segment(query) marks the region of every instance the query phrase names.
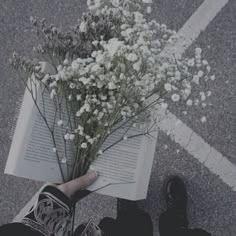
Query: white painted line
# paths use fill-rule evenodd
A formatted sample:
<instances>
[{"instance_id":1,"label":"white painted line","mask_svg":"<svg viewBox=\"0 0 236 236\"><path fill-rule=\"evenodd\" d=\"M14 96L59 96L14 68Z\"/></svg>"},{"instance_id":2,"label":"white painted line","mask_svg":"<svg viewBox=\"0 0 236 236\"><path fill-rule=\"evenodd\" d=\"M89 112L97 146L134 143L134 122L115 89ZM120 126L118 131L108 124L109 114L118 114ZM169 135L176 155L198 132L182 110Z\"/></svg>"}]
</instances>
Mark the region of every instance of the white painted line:
<instances>
[{"instance_id":1,"label":"white painted line","mask_svg":"<svg viewBox=\"0 0 236 236\"><path fill-rule=\"evenodd\" d=\"M205 165L211 172L215 174L225 183L233 189L233 191L236 191L236 166L234 165L225 157L219 152L208 144L198 135L191 129L181 121L174 115L167 110L163 119L160 119L159 128L170 135L174 141L184 148L184 149L201 163Z\"/></svg>"},{"instance_id":2,"label":"white painted line","mask_svg":"<svg viewBox=\"0 0 236 236\"><path fill-rule=\"evenodd\" d=\"M190 18L180 30L178 33L182 35L182 38L178 40L173 48L165 48L161 54L162 56L170 53L169 49L170 50L175 50L176 56L181 55L192 43L206 27L217 14L226 4L229 0L205 0L202 4L197 10ZM214 174L218 174L221 173L221 175L225 176L224 178L220 177L226 184L231 183L231 179L233 179L232 173L226 177L226 174L216 170L221 169L220 163L225 166L231 166L228 168L232 168L231 163L229 163L227 159L220 154L222 158L218 155L215 159L209 159L205 164L207 167L216 165ZM18 220L23 218L27 211L34 203L38 193L31 199L31 200L19 213L14 219L13 221ZM208 145L206 149L208 151L213 149L207 143L203 141L205 145ZM176 140L180 140L182 138L177 131L176 137L180 137ZM198 159L204 158L198 154L197 156L192 155ZM170 113L170 117L174 118L174 115ZM180 121L176 117L175 122ZM236 188L234 185L234 189L236 192ZM174 51L171 51L172 56ZM214 163L217 159L217 164ZM211 155L215 154L213 151ZM203 139L198 136L201 140ZM184 44L182 40L184 40ZM209 163L213 162L213 164ZM218 161L221 160L221 162ZM165 126L160 126L163 127Z\"/></svg>"},{"instance_id":3,"label":"white painted line","mask_svg":"<svg viewBox=\"0 0 236 236\"><path fill-rule=\"evenodd\" d=\"M193 42L200 34L200 33L204 31L209 24L226 4L227 4L229 0L205 0L184 25L179 31L178 33L177 33L179 37L177 41L174 46L168 47L163 50L162 55L171 55L175 54L176 57L181 56Z\"/></svg>"},{"instance_id":4,"label":"white painted line","mask_svg":"<svg viewBox=\"0 0 236 236\"><path fill-rule=\"evenodd\" d=\"M225 157L222 154L212 147L206 142L198 135L175 116L171 112L167 111L167 116L161 121L160 125L160 129L166 132L170 133L174 140L183 147L195 158L201 163L205 165L211 172L215 174L225 183L229 186L236 192L236 166L234 165ZM180 57L200 34L203 30L204 31L209 24L215 17L220 10L228 3L228 0L205 0L197 10L184 25L179 31L178 34L180 36L175 45L170 47L166 47L161 54L161 56L173 57L173 53L176 57ZM176 124L180 124L177 127Z\"/></svg>"},{"instance_id":5,"label":"white painted line","mask_svg":"<svg viewBox=\"0 0 236 236\"><path fill-rule=\"evenodd\" d=\"M163 131L168 132L174 137L175 142L179 143L183 147L195 158L201 163L205 165L211 172L215 174L224 182L231 187L236 192L236 166L232 164L229 160L220 153L206 142L198 135L175 116L170 112L166 112L169 114L165 118L160 124L160 127ZM176 57L180 57L193 42L207 26L214 19L217 14L228 2L228 0L205 0L197 10L184 25L177 34L181 36L177 41L175 45L170 47L166 47L161 54L161 56L173 57L173 53ZM180 125L176 127L175 124L179 123Z\"/></svg>"}]
</instances>

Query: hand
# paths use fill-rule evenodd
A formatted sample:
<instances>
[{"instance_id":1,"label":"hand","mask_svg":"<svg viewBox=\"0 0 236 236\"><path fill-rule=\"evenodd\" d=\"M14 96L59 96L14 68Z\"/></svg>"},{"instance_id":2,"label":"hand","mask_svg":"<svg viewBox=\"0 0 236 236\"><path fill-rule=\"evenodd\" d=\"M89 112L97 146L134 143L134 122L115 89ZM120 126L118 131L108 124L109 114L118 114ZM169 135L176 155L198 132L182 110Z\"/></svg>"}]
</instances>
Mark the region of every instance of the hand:
<instances>
[{"instance_id":1,"label":"hand","mask_svg":"<svg viewBox=\"0 0 236 236\"><path fill-rule=\"evenodd\" d=\"M77 202L77 201L86 196L91 192L87 190L84 189L87 187L91 185L97 178L97 173L94 171L92 171L81 177L75 179L66 183L56 186L56 187L73 201Z\"/></svg>"}]
</instances>

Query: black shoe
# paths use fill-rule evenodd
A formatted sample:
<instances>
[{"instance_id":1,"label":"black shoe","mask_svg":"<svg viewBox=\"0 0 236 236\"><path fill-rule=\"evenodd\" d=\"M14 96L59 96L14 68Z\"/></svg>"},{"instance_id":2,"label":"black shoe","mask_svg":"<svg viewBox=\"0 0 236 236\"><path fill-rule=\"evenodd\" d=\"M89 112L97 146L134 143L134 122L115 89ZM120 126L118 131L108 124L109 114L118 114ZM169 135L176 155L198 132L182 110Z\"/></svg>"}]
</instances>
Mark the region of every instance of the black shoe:
<instances>
[{"instance_id":1,"label":"black shoe","mask_svg":"<svg viewBox=\"0 0 236 236\"><path fill-rule=\"evenodd\" d=\"M167 205L167 210L176 210L179 212L180 212L186 216L187 214L187 193L185 185L183 181L180 177L176 176L173 176L168 179L167 180L164 186L164 192Z\"/></svg>"},{"instance_id":2,"label":"black shoe","mask_svg":"<svg viewBox=\"0 0 236 236\"><path fill-rule=\"evenodd\" d=\"M132 201L123 199L117 199L117 216L121 215L120 214L120 213L129 211L133 211L139 208L138 207L138 206L136 201Z\"/></svg>"}]
</instances>

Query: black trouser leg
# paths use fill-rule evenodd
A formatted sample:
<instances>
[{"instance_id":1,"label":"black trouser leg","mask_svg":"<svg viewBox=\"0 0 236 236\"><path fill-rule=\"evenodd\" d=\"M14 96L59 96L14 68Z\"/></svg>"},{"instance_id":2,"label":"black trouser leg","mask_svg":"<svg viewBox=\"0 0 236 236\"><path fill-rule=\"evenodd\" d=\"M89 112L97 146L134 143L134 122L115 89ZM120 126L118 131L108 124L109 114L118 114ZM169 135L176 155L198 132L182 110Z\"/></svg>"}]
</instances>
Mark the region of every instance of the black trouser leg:
<instances>
[{"instance_id":1,"label":"black trouser leg","mask_svg":"<svg viewBox=\"0 0 236 236\"><path fill-rule=\"evenodd\" d=\"M115 220L111 218L106 218L102 219L99 225L100 228L102 229L106 236L153 236L153 227L152 223L151 218L147 213L141 210L137 209L133 210L120 212L120 213L117 219Z\"/></svg>"},{"instance_id":2,"label":"black trouser leg","mask_svg":"<svg viewBox=\"0 0 236 236\"><path fill-rule=\"evenodd\" d=\"M183 216L180 212L172 210L169 210L161 214L159 221L159 228L160 236L210 236L210 234L205 231L201 229L188 229L188 223L187 218Z\"/></svg>"}]
</instances>

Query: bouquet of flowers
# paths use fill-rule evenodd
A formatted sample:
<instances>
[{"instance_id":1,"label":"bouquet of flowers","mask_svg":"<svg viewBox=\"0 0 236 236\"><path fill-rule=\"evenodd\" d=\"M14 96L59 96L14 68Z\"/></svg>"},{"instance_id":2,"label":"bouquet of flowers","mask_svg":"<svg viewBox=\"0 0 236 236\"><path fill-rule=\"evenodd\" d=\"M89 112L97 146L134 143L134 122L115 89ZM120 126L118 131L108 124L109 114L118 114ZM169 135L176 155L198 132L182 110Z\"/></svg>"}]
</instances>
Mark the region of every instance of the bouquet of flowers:
<instances>
[{"instance_id":1,"label":"bouquet of flowers","mask_svg":"<svg viewBox=\"0 0 236 236\"><path fill-rule=\"evenodd\" d=\"M151 13L151 1L109 0L88 0L88 12L84 13L78 24L64 31L54 25L48 26L45 21L31 17L31 21L34 27L34 31L42 43L33 48L37 56L32 60L14 53L10 63L17 69L18 74L31 94L36 106L50 133L53 141L52 152L56 153L59 166L66 163L72 170L68 179L73 179L86 173L93 161L113 145L120 141L132 138L132 136L127 136L127 130L134 126L156 120L151 117L153 108L157 105L167 108L169 102L176 103L183 101L191 107L193 101L191 91L200 84L215 80L207 61L201 58L201 48L196 48L195 55L191 58L160 57L163 48L174 43L177 38L176 32L167 28L166 25L157 23L154 19L149 21L142 9L147 9L147 13ZM37 101L37 94L33 91L36 86L43 97L48 95L54 106L53 122L50 122L45 107L40 107ZM102 145L109 136L118 129L122 129L124 133L120 140L103 150ZM56 130L62 129L65 151L62 155L55 140ZM139 135L151 136L152 125ZM204 91L200 98L204 102L206 98ZM68 157L68 152L73 153L72 159ZM66 118L62 115L66 112Z\"/></svg>"}]
</instances>

